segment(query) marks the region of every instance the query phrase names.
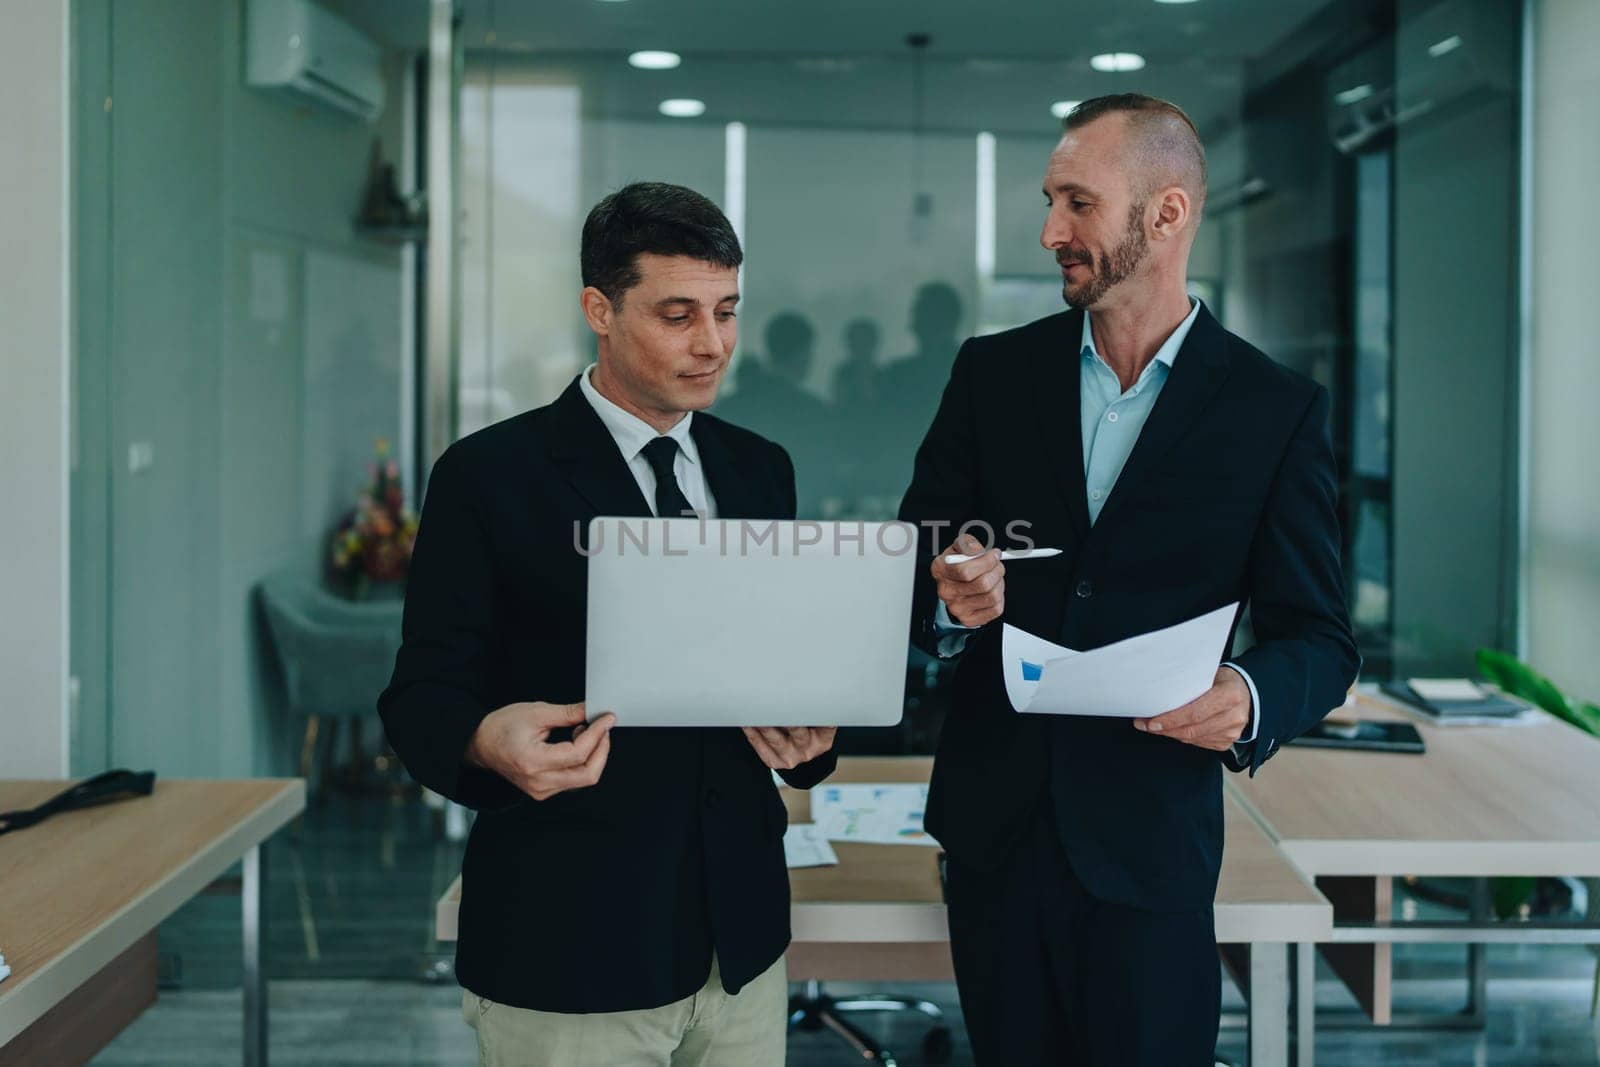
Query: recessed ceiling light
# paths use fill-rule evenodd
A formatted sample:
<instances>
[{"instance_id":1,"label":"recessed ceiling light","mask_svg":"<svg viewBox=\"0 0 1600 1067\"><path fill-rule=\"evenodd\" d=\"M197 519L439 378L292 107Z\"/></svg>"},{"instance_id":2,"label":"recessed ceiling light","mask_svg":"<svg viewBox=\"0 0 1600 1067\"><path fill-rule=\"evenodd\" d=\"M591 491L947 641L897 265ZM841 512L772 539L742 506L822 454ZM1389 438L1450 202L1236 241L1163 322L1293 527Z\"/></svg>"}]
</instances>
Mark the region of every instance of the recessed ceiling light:
<instances>
[{"instance_id":1,"label":"recessed ceiling light","mask_svg":"<svg viewBox=\"0 0 1600 1067\"><path fill-rule=\"evenodd\" d=\"M1333 97L1336 104L1343 106L1354 104L1371 97L1374 93L1374 87L1370 84L1365 83L1337 93Z\"/></svg>"},{"instance_id":2,"label":"recessed ceiling light","mask_svg":"<svg viewBox=\"0 0 1600 1067\"><path fill-rule=\"evenodd\" d=\"M1082 102L1074 99L1054 102L1050 107L1051 114L1058 119L1065 119L1070 112Z\"/></svg>"},{"instance_id":3,"label":"recessed ceiling light","mask_svg":"<svg viewBox=\"0 0 1600 1067\"><path fill-rule=\"evenodd\" d=\"M1430 57L1439 58L1462 47L1463 41L1459 35L1452 35L1429 46L1428 51Z\"/></svg>"},{"instance_id":4,"label":"recessed ceiling light","mask_svg":"<svg viewBox=\"0 0 1600 1067\"><path fill-rule=\"evenodd\" d=\"M676 53L668 51L649 50L635 51L627 57L629 64L635 68L649 70L664 70L676 68L681 64L681 57Z\"/></svg>"},{"instance_id":5,"label":"recessed ceiling light","mask_svg":"<svg viewBox=\"0 0 1600 1067\"><path fill-rule=\"evenodd\" d=\"M1116 53L1104 53L1093 56L1090 61L1092 68L1097 71L1104 72L1129 72L1141 70L1145 65L1145 59L1139 54L1118 52Z\"/></svg>"},{"instance_id":6,"label":"recessed ceiling light","mask_svg":"<svg viewBox=\"0 0 1600 1067\"><path fill-rule=\"evenodd\" d=\"M1156 0L1157 3L1173 5L1186 4L1196 2L1196 0Z\"/></svg>"},{"instance_id":7,"label":"recessed ceiling light","mask_svg":"<svg viewBox=\"0 0 1600 1067\"><path fill-rule=\"evenodd\" d=\"M670 117L689 118L698 117L704 114L706 107L704 102L697 99L676 98L664 100L659 104L659 110L662 115Z\"/></svg>"}]
</instances>

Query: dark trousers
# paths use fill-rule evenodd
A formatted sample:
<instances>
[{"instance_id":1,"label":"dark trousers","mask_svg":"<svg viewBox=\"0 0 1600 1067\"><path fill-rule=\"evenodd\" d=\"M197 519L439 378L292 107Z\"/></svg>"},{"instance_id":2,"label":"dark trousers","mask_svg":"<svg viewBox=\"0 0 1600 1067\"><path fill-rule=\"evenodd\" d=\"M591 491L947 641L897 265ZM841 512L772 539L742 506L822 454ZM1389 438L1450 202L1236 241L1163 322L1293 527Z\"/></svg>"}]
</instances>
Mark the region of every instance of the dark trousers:
<instances>
[{"instance_id":1,"label":"dark trousers","mask_svg":"<svg viewBox=\"0 0 1600 1067\"><path fill-rule=\"evenodd\" d=\"M1211 1067L1220 1016L1220 970L1211 909L1179 913L1148 912L1096 899L1085 891L1066 859L1048 802L1041 804L1026 833L999 870L985 874L947 858L947 897L952 951L959 994L976 1064L1093 1067Z\"/></svg>"}]
</instances>

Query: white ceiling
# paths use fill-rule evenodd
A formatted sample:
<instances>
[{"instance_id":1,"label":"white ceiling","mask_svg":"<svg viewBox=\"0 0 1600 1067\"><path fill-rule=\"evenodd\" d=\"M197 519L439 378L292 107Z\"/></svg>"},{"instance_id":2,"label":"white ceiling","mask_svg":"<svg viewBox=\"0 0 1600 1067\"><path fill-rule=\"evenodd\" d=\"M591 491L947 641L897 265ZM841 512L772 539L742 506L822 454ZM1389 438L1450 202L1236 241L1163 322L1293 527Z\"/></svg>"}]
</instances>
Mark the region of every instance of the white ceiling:
<instances>
[{"instance_id":1,"label":"white ceiling","mask_svg":"<svg viewBox=\"0 0 1600 1067\"><path fill-rule=\"evenodd\" d=\"M687 54L782 53L839 56L903 51L908 33L929 33L934 38L929 53L942 56L1074 60L1102 51L1137 51L1160 63L1184 60L1239 61L1258 57L1330 0L1200 0L1182 5L1141 0L796 0L461 0L466 46L545 51L625 52L642 48L664 48ZM389 46L419 48L426 44L429 0L320 0Z\"/></svg>"},{"instance_id":2,"label":"white ceiling","mask_svg":"<svg viewBox=\"0 0 1600 1067\"><path fill-rule=\"evenodd\" d=\"M925 128L1051 134L1060 128L1048 109L1050 102L1122 91L1148 92L1184 105L1206 135L1232 125L1241 106L1247 64L1263 57L1330 0L1201 0L1183 5L1148 0L731 0L462 0L464 42L474 65L493 61L505 76L555 75L580 85L586 114L654 120L660 99L681 95L707 101L705 120L906 128L913 118L909 32L927 32ZM427 0L321 0L391 48L422 48L427 37ZM1138 51L1149 64L1137 74L1102 74L1089 67L1089 56L1102 51ZM675 71L642 72L626 66L626 54L641 48L676 50L685 60Z\"/></svg>"}]
</instances>

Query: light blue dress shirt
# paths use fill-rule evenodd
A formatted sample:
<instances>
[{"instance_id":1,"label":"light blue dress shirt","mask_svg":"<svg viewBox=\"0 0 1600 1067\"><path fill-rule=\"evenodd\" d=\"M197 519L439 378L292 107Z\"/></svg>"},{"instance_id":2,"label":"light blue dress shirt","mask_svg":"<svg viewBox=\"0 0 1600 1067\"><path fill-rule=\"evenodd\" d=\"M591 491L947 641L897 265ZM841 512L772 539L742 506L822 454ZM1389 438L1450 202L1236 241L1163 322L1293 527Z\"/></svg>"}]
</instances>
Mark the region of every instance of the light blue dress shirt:
<instances>
[{"instance_id":1,"label":"light blue dress shirt","mask_svg":"<svg viewBox=\"0 0 1600 1067\"><path fill-rule=\"evenodd\" d=\"M1097 520L1166 382L1179 351L1198 315L1200 303L1191 299L1191 311L1166 340L1132 386L1124 393L1117 375L1098 352L1092 332L1090 313L1085 311L1080 346L1080 412L1088 510L1091 524ZM934 625L940 634L939 653L947 658L958 653L964 646L971 630L954 622L942 600L936 606ZM1259 723L1259 697L1250 674L1233 662L1226 663L1245 680L1251 696L1251 722L1234 749L1255 740Z\"/></svg>"}]
</instances>

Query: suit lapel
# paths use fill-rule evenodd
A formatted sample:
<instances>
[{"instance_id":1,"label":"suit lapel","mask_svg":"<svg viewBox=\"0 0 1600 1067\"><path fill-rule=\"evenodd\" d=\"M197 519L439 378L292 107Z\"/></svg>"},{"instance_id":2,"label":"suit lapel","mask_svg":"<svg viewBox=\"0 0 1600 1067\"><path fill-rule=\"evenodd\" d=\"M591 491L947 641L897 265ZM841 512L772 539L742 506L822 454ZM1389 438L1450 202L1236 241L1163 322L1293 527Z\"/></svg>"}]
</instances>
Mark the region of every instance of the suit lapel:
<instances>
[{"instance_id":1,"label":"suit lapel","mask_svg":"<svg viewBox=\"0 0 1600 1067\"><path fill-rule=\"evenodd\" d=\"M697 415L691 423L690 431L702 464L707 485L715 502L715 510L719 519L771 518L771 514L762 514L761 502L753 490L753 482L743 471L732 449L728 447L716 423L710 418Z\"/></svg>"},{"instance_id":2,"label":"suit lapel","mask_svg":"<svg viewBox=\"0 0 1600 1067\"><path fill-rule=\"evenodd\" d=\"M576 379L551 406L552 432L549 453L552 461L598 516L648 517L653 514L609 431L583 395Z\"/></svg>"},{"instance_id":3,"label":"suit lapel","mask_svg":"<svg viewBox=\"0 0 1600 1067\"><path fill-rule=\"evenodd\" d=\"M1203 304L1175 359L1168 378L1096 522L1096 527L1102 527L1158 465L1162 458L1182 437L1224 383L1228 371L1227 335ZM1077 469L1082 474L1081 458Z\"/></svg>"},{"instance_id":4,"label":"suit lapel","mask_svg":"<svg viewBox=\"0 0 1600 1067\"><path fill-rule=\"evenodd\" d=\"M1055 468L1059 488L1065 497L1068 515L1080 542L1087 536L1090 524L1087 507L1082 436L1080 385L1081 358L1080 342L1084 311L1078 310L1056 316L1045 342L1034 351L1035 371L1032 377L1039 387L1033 390L1034 415L1043 441L1041 453L1047 467Z\"/></svg>"}]
</instances>

